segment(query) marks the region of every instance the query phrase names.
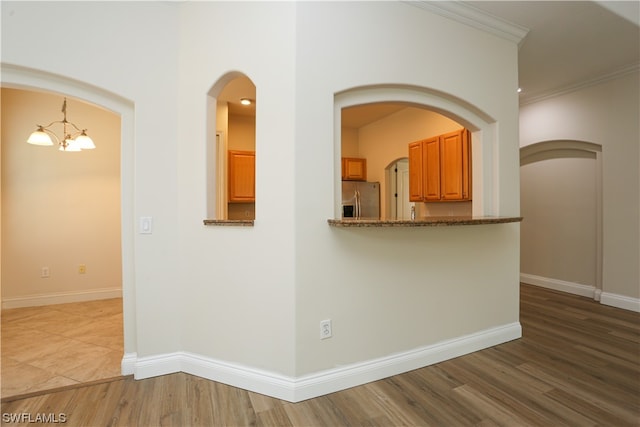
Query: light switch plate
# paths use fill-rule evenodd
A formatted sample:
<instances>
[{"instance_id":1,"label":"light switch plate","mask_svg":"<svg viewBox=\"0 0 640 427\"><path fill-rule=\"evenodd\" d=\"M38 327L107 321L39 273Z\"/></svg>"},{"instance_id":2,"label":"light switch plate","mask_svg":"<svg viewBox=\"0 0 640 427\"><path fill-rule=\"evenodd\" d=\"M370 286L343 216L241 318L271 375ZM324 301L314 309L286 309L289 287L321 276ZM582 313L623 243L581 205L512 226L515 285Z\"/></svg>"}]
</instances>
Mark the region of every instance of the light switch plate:
<instances>
[{"instance_id":1,"label":"light switch plate","mask_svg":"<svg viewBox=\"0 0 640 427\"><path fill-rule=\"evenodd\" d=\"M151 217L140 217L139 232L141 234L152 234L153 228L153 218Z\"/></svg>"}]
</instances>

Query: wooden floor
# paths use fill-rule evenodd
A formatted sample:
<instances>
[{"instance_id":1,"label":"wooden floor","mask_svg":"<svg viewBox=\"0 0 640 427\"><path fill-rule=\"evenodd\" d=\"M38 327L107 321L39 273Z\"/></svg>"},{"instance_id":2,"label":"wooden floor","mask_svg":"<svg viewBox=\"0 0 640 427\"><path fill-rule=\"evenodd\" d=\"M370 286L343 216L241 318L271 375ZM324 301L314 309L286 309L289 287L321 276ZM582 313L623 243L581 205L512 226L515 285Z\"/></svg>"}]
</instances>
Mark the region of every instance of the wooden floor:
<instances>
[{"instance_id":1,"label":"wooden floor","mask_svg":"<svg viewBox=\"0 0 640 427\"><path fill-rule=\"evenodd\" d=\"M523 338L469 355L347 390L293 404L182 373L138 381L128 378L7 401L2 403L3 423L12 426L9 416L47 416L62 417L68 426L242 426L253 425L276 426L471 426L636 426L640 425L640 314L601 305L589 299L524 285L521 289L521 318Z\"/></svg>"}]
</instances>

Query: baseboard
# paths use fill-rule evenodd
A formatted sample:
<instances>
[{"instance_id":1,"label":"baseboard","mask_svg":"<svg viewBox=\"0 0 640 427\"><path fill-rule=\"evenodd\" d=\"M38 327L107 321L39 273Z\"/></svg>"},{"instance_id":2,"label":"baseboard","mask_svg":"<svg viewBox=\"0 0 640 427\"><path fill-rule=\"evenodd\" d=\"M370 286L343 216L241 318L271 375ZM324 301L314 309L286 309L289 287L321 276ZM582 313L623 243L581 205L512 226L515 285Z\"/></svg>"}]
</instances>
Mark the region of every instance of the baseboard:
<instances>
[{"instance_id":1,"label":"baseboard","mask_svg":"<svg viewBox=\"0 0 640 427\"><path fill-rule=\"evenodd\" d=\"M550 278L523 273L520 273L520 280L521 282L567 293L578 295L591 298L595 298L596 294L596 288L592 286Z\"/></svg>"},{"instance_id":2,"label":"baseboard","mask_svg":"<svg viewBox=\"0 0 640 427\"><path fill-rule=\"evenodd\" d=\"M640 299L625 296L606 292L602 292L600 300L602 304L636 312L640 312Z\"/></svg>"},{"instance_id":3,"label":"baseboard","mask_svg":"<svg viewBox=\"0 0 640 427\"><path fill-rule=\"evenodd\" d=\"M45 294L41 294L18 297L10 298L4 298L2 301L2 309L6 309L26 307L49 305L88 301L105 299L118 298L122 297L122 288L105 288L83 291L61 292Z\"/></svg>"},{"instance_id":4,"label":"baseboard","mask_svg":"<svg viewBox=\"0 0 640 427\"><path fill-rule=\"evenodd\" d=\"M180 372L187 373L291 402L298 402L399 374L457 357L513 340L521 337L521 325L518 322L486 330L401 353L299 377L292 377L210 358L187 352L180 352L140 358L134 362L134 378L140 379Z\"/></svg>"},{"instance_id":5,"label":"baseboard","mask_svg":"<svg viewBox=\"0 0 640 427\"><path fill-rule=\"evenodd\" d=\"M134 377L136 380L165 375L177 372L185 372L182 367L184 356L184 352L175 352L173 353L163 354L138 358L137 359L134 364Z\"/></svg>"},{"instance_id":6,"label":"baseboard","mask_svg":"<svg viewBox=\"0 0 640 427\"><path fill-rule=\"evenodd\" d=\"M525 283L568 293L592 298L598 301L602 304L633 311L640 312L640 299L612 293L605 292L592 286L583 285L575 283L532 275L524 273L520 273L520 281Z\"/></svg>"},{"instance_id":7,"label":"baseboard","mask_svg":"<svg viewBox=\"0 0 640 427\"><path fill-rule=\"evenodd\" d=\"M137 361L137 353L125 353L121 362L121 375L133 375L135 371L135 365Z\"/></svg>"}]
</instances>

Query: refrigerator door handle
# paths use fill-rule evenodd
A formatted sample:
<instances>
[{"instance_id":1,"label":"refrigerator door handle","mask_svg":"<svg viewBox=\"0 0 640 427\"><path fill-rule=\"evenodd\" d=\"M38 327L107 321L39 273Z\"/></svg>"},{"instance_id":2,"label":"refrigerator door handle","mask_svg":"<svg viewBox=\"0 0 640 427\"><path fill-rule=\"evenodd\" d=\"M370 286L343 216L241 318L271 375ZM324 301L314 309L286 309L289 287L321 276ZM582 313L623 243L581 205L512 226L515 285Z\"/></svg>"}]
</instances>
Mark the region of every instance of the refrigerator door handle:
<instances>
[{"instance_id":1,"label":"refrigerator door handle","mask_svg":"<svg viewBox=\"0 0 640 427\"><path fill-rule=\"evenodd\" d=\"M359 216L359 204L358 193L357 189L355 190L354 191L354 218L358 218Z\"/></svg>"},{"instance_id":2,"label":"refrigerator door handle","mask_svg":"<svg viewBox=\"0 0 640 427\"><path fill-rule=\"evenodd\" d=\"M359 191L357 189L356 192L356 196L357 214L357 218L360 218L361 216L361 196Z\"/></svg>"},{"instance_id":3,"label":"refrigerator door handle","mask_svg":"<svg viewBox=\"0 0 640 427\"><path fill-rule=\"evenodd\" d=\"M358 216L358 199L357 190L354 190L354 218L357 218Z\"/></svg>"}]
</instances>

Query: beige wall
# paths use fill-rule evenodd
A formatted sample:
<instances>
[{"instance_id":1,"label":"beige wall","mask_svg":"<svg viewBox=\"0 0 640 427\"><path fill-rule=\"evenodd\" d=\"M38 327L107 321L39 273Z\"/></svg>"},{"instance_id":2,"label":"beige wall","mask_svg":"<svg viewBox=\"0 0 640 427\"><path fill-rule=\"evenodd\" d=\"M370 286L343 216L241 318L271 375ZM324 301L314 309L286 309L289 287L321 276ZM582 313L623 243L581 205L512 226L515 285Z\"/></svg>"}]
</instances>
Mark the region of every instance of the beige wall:
<instances>
[{"instance_id":1,"label":"beige wall","mask_svg":"<svg viewBox=\"0 0 640 427\"><path fill-rule=\"evenodd\" d=\"M231 150L238 150L255 151L255 117L253 116L236 115L229 115L228 130L228 148Z\"/></svg>"},{"instance_id":2,"label":"beige wall","mask_svg":"<svg viewBox=\"0 0 640 427\"><path fill-rule=\"evenodd\" d=\"M597 284L596 271L596 208L597 191L596 178L596 162L594 154L593 158L554 158L521 166L521 215L525 218L521 227L521 272L525 274L554 279L594 288Z\"/></svg>"},{"instance_id":3,"label":"beige wall","mask_svg":"<svg viewBox=\"0 0 640 427\"><path fill-rule=\"evenodd\" d=\"M62 119L61 107L63 96L2 88L2 306L33 305L71 300L110 297L119 293L121 288L120 207L120 118L114 114L73 99L68 99L68 120L87 130L98 148L77 153L61 153L54 147L43 147L26 144L25 140L38 124L46 125L52 121ZM50 278L41 278L41 267L49 267ZM86 274L78 274L79 264L86 264ZM53 127L57 133L61 133L61 127Z\"/></svg>"},{"instance_id":4,"label":"beige wall","mask_svg":"<svg viewBox=\"0 0 640 427\"><path fill-rule=\"evenodd\" d=\"M637 69L616 79L520 107L520 146L526 146L544 141L573 140L596 144L602 146L602 299L604 303L640 310L640 189L639 165L640 161L640 131L638 124L640 105L638 98L640 79ZM522 235L523 253L530 252L526 247L529 243ZM573 250L579 250L582 241L576 240ZM541 162L540 168L552 163ZM522 272L536 274L535 270Z\"/></svg>"},{"instance_id":5,"label":"beige wall","mask_svg":"<svg viewBox=\"0 0 640 427\"><path fill-rule=\"evenodd\" d=\"M341 132L342 154L341 152L342 157L360 157L358 133L358 129L354 128L343 127Z\"/></svg>"}]
</instances>

